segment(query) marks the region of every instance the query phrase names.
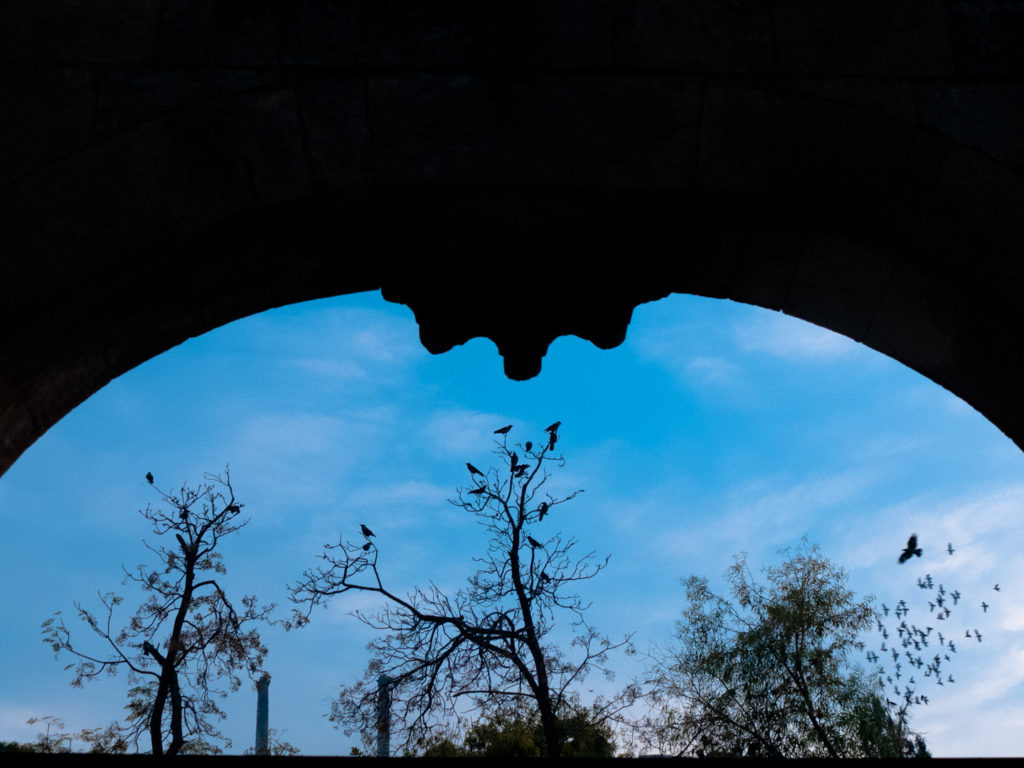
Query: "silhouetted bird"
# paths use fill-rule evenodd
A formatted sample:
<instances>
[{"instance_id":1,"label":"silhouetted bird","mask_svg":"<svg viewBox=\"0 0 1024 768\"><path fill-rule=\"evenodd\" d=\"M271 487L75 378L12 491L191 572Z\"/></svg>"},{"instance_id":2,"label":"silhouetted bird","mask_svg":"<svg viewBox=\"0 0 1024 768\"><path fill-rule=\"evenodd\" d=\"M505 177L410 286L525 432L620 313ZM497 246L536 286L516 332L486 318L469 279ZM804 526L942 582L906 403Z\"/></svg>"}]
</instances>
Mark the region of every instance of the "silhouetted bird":
<instances>
[{"instance_id":1,"label":"silhouetted bird","mask_svg":"<svg viewBox=\"0 0 1024 768\"><path fill-rule=\"evenodd\" d=\"M516 470L518 462L518 457L517 453L513 451L511 455L511 462L510 467L512 471Z\"/></svg>"},{"instance_id":2,"label":"silhouetted bird","mask_svg":"<svg viewBox=\"0 0 1024 768\"><path fill-rule=\"evenodd\" d=\"M1000 587L998 583L994 585L994 590L998 592L998 591L1002 591L1000 589Z\"/></svg>"},{"instance_id":3,"label":"silhouetted bird","mask_svg":"<svg viewBox=\"0 0 1024 768\"><path fill-rule=\"evenodd\" d=\"M556 422L547 427L544 431L550 433L556 432L559 427L561 423L560 421L556 421Z\"/></svg>"},{"instance_id":4,"label":"silhouetted bird","mask_svg":"<svg viewBox=\"0 0 1024 768\"><path fill-rule=\"evenodd\" d=\"M548 502L541 502L539 509L539 514L538 521L542 521L544 517L548 512L549 504Z\"/></svg>"},{"instance_id":5,"label":"silhouetted bird","mask_svg":"<svg viewBox=\"0 0 1024 768\"><path fill-rule=\"evenodd\" d=\"M548 450L553 450L558 438L556 434L558 433L554 431L550 433L548 445Z\"/></svg>"},{"instance_id":6,"label":"silhouetted bird","mask_svg":"<svg viewBox=\"0 0 1024 768\"><path fill-rule=\"evenodd\" d=\"M471 495L479 495L485 492L488 486L484 485L467 492Z\"/></svg>"},{"instance_id":7,"label":"silhouetted bird","mask_svg":"<svg viewBox=\"0 0 1024 768\"><path fill-rule=\"evenodd\" d=\"M915 555L919 557L922 555L922 550L917 547L917 538L916 534L912 534L909 538L906 548L902 552L898 561L901 564L905 562Z\"/></svg>"},{"instance_id":8,"label":"silhouetted bird","mask_svg":"<svg viewBox=\"0 0 1024 768\"><path fill-rule=\"evenodd\" d=\"M525 451L529 452L530 451L532 450L532 445L533 445L531 441L527 441L525 444Z\"/></svg>"},{"instance_id":9,"label":"silhouetted bird","mask_svg":"<svg viewBox=\"0 0 1024 768\"><path fill-rule=\"evenodd\" d=\"M364 536L368 538L375 535L365 524L361 524L361 531Z\"/></svg>"},{"instance_id":10,"label":"silhouetted bird","mask_svg":"<svg viewBox=\"0 0 1024 768\"><path fill-rule=\"evenodd\" d=\"M540 580L541 582L545 582L550 581L550 578L546 572L542 571L540 575Z\"/></svg>"},{"instance_id":11,"label":"silhouetted bird","mask_svg":"<svg viewBox=\"0 0 1024 768\"><path fill-rule=\"evenodd\" d=\"M362 551L367 551L371 548L372 544L372 542L368 541L362 546Z\"/></svg>"},{"instance_id":12,"label":"silhouetted bird","mask_svg":"<svg viewBox=\"0 0 1024 768\"><path fill-rule=\"evenodd\" d=\"M510 424L504 427L495 430L493 434L499 434L506 435L511 429L513 425Z\"/></svg>"},{"instance_id":13,"label":"silhouetted bird","mask_svg":"<svg viewBox=\"0 0 1024 768\"><path fill-rule=\"evenodd\" d=\"M981 604L982 609L983 607L983 612L987 613L987 609L989 605L983 601Z\"/></svg>"},{"instance_id":14,"label":"silhouetted bird","mask_svg":"<svg viewBox=\"0 0 1024 768\"><path fill-rule=\"evenodd\" d=\"M472 476L473 475L479 475L483 476L483 473L477 468L473 465L467 461L466 465Z\"/></svg>"},{"instance_id":15,"label":"silhouetted bird","mask_svg":"<svg viewBox=\"0 0 1024 768\"><path fill-rule=\"evenodd\" d=\"M147 472L145 477L149 484L153 484L154 482L154 478L151 472Z\"/></svg>"},{"instance_id":16,"label":"silhouetted bird","mask_svg":"<svg viewBox=\"0 0 1024 768\"><path fill-rule=\"evenodd\" d=\"M531 547L538 548L542 548L543 546L542 544L534 539L528 534L527 539Z\"/></svg>"},{"instance_id":17,"label":"silhouetted bird","mask_svg":"<svg viewBox=\"0 0 1024 768\"><path fill-rule=\"evenodd\" d=\"M525 464L521 464L516 467L516 477L523 477L526 471L530 466Z\"/></svg>"},{"instance_id":18,"label":"silhouetted bird","mask_svg":"<svg viewBox=\"0 0 1024 768\"><path fill-rule=\"evenodd\" d=\"M180 520L184 521L186 520L188 516L188 512L187 508L180 510L179 515Z\"/></svg>"},{"instance_id":19,"label":"silhouetted bird","mask_svg":"<svg viewBox=\"0 0 1024 768\"><path fill-rule=\"evenodd\" d=\"M954 548L953 548L951 543L948 543L947 548L948 553L951 555L955 552Z\"/></svg>"}]
</instances>

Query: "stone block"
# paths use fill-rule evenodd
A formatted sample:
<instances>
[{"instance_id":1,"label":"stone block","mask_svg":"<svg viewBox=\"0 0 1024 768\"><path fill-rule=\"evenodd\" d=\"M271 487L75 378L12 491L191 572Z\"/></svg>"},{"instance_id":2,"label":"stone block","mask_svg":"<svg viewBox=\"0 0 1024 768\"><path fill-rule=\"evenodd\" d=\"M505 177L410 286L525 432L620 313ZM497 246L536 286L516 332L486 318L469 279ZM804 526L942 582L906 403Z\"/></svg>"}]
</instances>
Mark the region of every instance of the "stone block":
<instances>
[{"instance_id":1,"label":"stone block","mask_svg":"<svg viewBox=\"0 0 1024 768\"><path fill-rule=\"evenodd\" d=\"M700 99L698 84L687 78L551 76L531 78L486 79L470 77L417 76L370 79L370 107L376 166L382 180L395 182L575 185L596 183L614 186L648 184L656 186L692 184Z\"/></svg>"},{"instance_id":2,"label":"stone block","mask_svg":"<svg viewBox=\"0 0 1024 768\"><path fill-rule=\"evenodd\" d=\"M268 87L274 82L273 74L265 71L192 69L114 68L104 73L97 112L98 127L101 132L117 132L177 111L185 110L199 103L214 101L230 94Z\"/></svg>"},{"instance_id":3,"label":"stone block","mask_svg":"<svg viewBox=\"0 0 1024 768\"><path fill-rule=\"evenodd\" d=\"M368 178L372 167L366 106L365 78L337 76L329 79L311 80L296 86L296 95L301 116L313 179L318 186L330 190L365 182Z\"/></svg>"},{"instance_id":4,"label":"stone block","mask_svg":"<svg viewBox=\"0 0 1024 768\"><path fill-rule=\"evenodd\" d=\"M804 230L788 222L778 222L773 226L754 221L748 223L744 221L736 228L735 236L740 242L733 246L741 252L729 294L731 299L779 311L786 303L799 262L806 235Z\"/></svg>"},{"instance_id":5,"label":"stone block","mask_svg":"<svg viewBox=\"0 0 1024 768\"><path fill-rule=\"evenodd\" d=\"M782 310L857 340L862 340L874 319L875 310L898 261L877 244L868 244L819 230L808 236L792 279Z\"/></svg>"},{"instance_id":6,"label":"stone block","mask_svg":"<svg viewBox=\"0 0 1024 768\"><path fill-rule=\"evenodd\" d=\"M52 66L22 62L0 67L0 114L7 117L0 120L0 186L30 171L65 155L93 139L97 88L97 74L95 66Z\"/></svg>"},{"instance_id":7,"label":"stone block","mask_svg":"<svg viewBox=\"0 0 1024 768\"><path fill-rule=\"evenodd\" d=\"M958 142L972 147L1020 172L1024 169L1024 83L928 83L918 86L917 90L921 119L925 125L941 132Z\"/></svg>"},{"instance_id":8,"label":"stone block","mask_svg":"<svg viewBox=\"0 0 1024 768\"><path fill-rule=\"evenodd\" d=\"M506 70L607 71L612 67L612 41L613 37L612 0L523 0L522 2L504 3L498 6L499 66Z\"/></svg>"},{"instance_id":9,"label":"stone block","mask_svg":"<svg viewBox=\"0 0 1024 768\"><path fill-rule=\"evenodd\" d=\"M360 0L298 0L286 4L281 28L281 64L317 67L351 67L356 65L360 59L359 18L361 9L368 4Z\"/></svg>"},{"instance_id":10,"label":"stone block","mask_svg":"<svg viewBox=\"0 0 1024 768\"><path fill-rule=\"evenodd\" d=\"M732 74L769 71L773 68L771 3L736 0L613 0L614 64L633 70L665 72Z\"/></svg>"},{"instance_id":11,"label":"stone block","mask_svg":"<svg viewBox=\"0 0 1024 768\"><path fill-rule=\"evenodd\" d=\"M477 0L437 0L427 3L420 0L372 0L361 5L357 23L357 36L359 43L359 64L372 69L407 70L477 71L494 65L497 52L497 12L494 4Z\"/></svg>"},{"instance_id":12,"label":"stone block","mask_svg":"<svg viewBox=\"0 0 1024 768\"><path fill-rule=\"evenodd\" d=\"M197 67L238 67L273 66L280 63L282 18L289 4L287 0L165 0L163 15L164 20L159 53L160 64L172 68Z\"/></svg>"},{"instance_id":13,"label":"stone block","mask_svg":"<svg viewBox=\"0 0 1024 768\"><path fill-rule=\"evenodd\" d=\"M0 60L28 61L54 63L151 63L155 61L159 35L161 0L31 0L31 2L5 2L0 5Z\"/></svg>"},{"instance_id":14,"label":"stone block","mask_svg":"<svg viewBox=\"0 0 1024 768\"><path fill-rule=\"evenodd\" d=\"M942 0L909 0L905 3L886 0L787 0L774 4L775 31L778 66L783 72L865 74L904 76L944 75L953 70L946 5Z\"/></svg>"},{"instance_id":15,"label":"stone block","mask_svg":"<svg viewBox=\"0 0 1024 768\"><path fill-rule=\"evenodd\" d=\"M961 75L999 77L1024 75L1024 4L1018 0L952 0L949 5L951 39L957 74Z\"/></svg>"}]
</instances>

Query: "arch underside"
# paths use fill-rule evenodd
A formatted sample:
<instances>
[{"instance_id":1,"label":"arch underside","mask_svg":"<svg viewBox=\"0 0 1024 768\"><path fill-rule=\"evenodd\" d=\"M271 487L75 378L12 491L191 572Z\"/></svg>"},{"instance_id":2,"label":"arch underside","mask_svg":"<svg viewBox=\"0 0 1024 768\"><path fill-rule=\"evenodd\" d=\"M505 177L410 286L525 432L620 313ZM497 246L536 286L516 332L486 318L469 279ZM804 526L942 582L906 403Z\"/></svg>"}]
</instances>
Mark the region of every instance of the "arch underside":
<instances>
[{"instance_id":1,"label":"arch underside","mask_svg":"<svg viewBox=\"0 0 1024 768\"><path fill-rule=\"evenodd\" d=\"M494 339L511 378L535 376L552 339L574 333L605 349L622 343L634 306L677 292L732 299L782 311L844 334L908 365L965 400L1024 448L1024 356L1020 344L1024 298L1024 149L1013 132L987 128L1024 115L1018 76L995 83L958 80L956 44L932 40L927 14L887 45L896 53L908 35L917 41L916 59L891 53L890 72L864 72L854 49L816 48L810 64L786 59L778 18L739 45L702 55L705 61L661 61L675 49L625 41L608 61L535 62L519 70L485 58L493 48L451 48L461 60L424 63L420 49L405 52L409 62L294 61L279 37L275 62L230 61L234 48L219 49L220 60L176 61L134 59L130 45L119 61L37 61L3 37L6 114L14 114L0 164L0 234L7 254L0 263L0 471L71 409L118 375L186 339L238 318L292 302L374 289L414 309L424 346L437 354L478 335ZM640 1L587 8L654 7ZM474 18L464 23L485 30L490 21Z\"/></svg>"}]
</instances>

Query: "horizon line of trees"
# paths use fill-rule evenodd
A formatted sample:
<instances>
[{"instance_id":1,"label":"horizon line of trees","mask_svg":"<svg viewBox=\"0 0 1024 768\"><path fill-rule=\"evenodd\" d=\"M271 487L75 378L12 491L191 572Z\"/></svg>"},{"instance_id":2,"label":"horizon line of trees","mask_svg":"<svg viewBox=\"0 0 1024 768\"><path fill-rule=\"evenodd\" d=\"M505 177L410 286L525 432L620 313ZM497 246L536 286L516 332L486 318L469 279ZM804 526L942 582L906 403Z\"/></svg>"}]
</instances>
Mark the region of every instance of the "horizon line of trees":
<instances>
[{"instance_id":1,"label":"horizon line of trees","mask_svg":"<svg viewBox=\"0 0 1024 768\"><path fill-rule=\"evenodd\" d=\"M631 634L613 642L589 625L575 584L598 576L609 559L574 552L579 540L550 529L562 505L576 500L581 491L555 497L546 490L550 467L563 468L566 459L555 451L561 422L554 422L537 441L509 444L511 425L495 431L496 465L483 471L467 463L471 485L458 489L451 503L484 528L490 540L466 586L451 595L432 585L403 596L388 588L383 557L371 529L361 524L362 539L324 546L316 564L288 589L295 608L289 620L271 618L275 606L250 595L230 600L217 579L226 572L217 544L246 526L227 471L172 493L155 488L169 510L141 510L156 535L175 543L148 547L158 563L125 571L125 581L138 585L147 597L124 627L114 628L114 613L124 598L102 592L100 615L75 604L77 614L107 651L85 650L57 612L42 624L44 639L58 654L72 654L73 686L125 669L130 683L125 722L68 734L58 717L37 718L48 727L34 743L0 742L0 751L68 752L76 740L95 753L123 753L147 740L151 754L220 754L232 744L215 725L226 717L217 702L262 674L266 652L258 627L279 624L290 630L308 625L313 609L349 592L374 594L384 599L386 608L373 615L353 614L378 631L363 678L342 686L328 716L335 726L361 735L364 747L353 754L370 754L379 733L388 732L402 754L432 756L613 756L617 751L692 756L829 757L928 757L923 737L909 728L911 701L899 706L852 658L879 615L870 596L859 600L845 585L847 574L807 542L780 565L765 569L767 584L759 584L740 554L726 573L733 599L712 593L707 580L693 575L685 583L686 603L671 644L651 650L648 671L613 695L584 705L577 694L580 682L593 670L611 679L615 652L634 653ZM552 642L551 633L561 615L569 617L575 632L567 649ZM298 754L298 749L274 737L270 754ZM381 711L381 681L386 681L388 710Z\"/></svg>"}]
</instances>

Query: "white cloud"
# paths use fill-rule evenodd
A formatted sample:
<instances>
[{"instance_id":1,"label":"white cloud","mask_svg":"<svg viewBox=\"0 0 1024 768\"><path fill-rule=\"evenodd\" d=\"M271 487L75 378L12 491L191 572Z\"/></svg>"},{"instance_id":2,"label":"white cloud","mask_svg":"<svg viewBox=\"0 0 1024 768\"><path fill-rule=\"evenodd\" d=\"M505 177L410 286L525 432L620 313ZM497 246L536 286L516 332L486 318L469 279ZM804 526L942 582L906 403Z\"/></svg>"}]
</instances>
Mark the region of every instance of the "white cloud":
<instances>
[{"instance_id":1,"label":"white cloud","mask_svg":"<svg viewBox=\"0 0 1024 768\"><path fill-rule=\"evenodd\" d=\"M685 367L686 378L692 383L703 385L715 385L735 382L740 371L739 365L719 357L699 356L692 359Z\"/></svg>"},{"instance_id":2,"label":"white cloud","mask_svg":"<svg viewBox=\"0 0 1024 768\"><path fill-rule=\"evenodd\" d=\"M468 458L480 455L481 451L490 450L495 438L494 430L515 420L511 417L459 408L449 408L434 411L429 417L425 426L421 431L424 440L436 450L447 454Z\"/></svg>"},{"instance_id":3,"label":"white cloud","mask_svg":"<svg viewBox=\"0 0 1024 768\"><path fill-rule=\"evenodd\" d=\"M760 312L749 319L737 324L735 328L735 339L739 349L745 352L760 352L790 360L817 361L831 361L854 353L863 347L849 338L799 319L777 312Z\"/></svg>"}]
</instances>

